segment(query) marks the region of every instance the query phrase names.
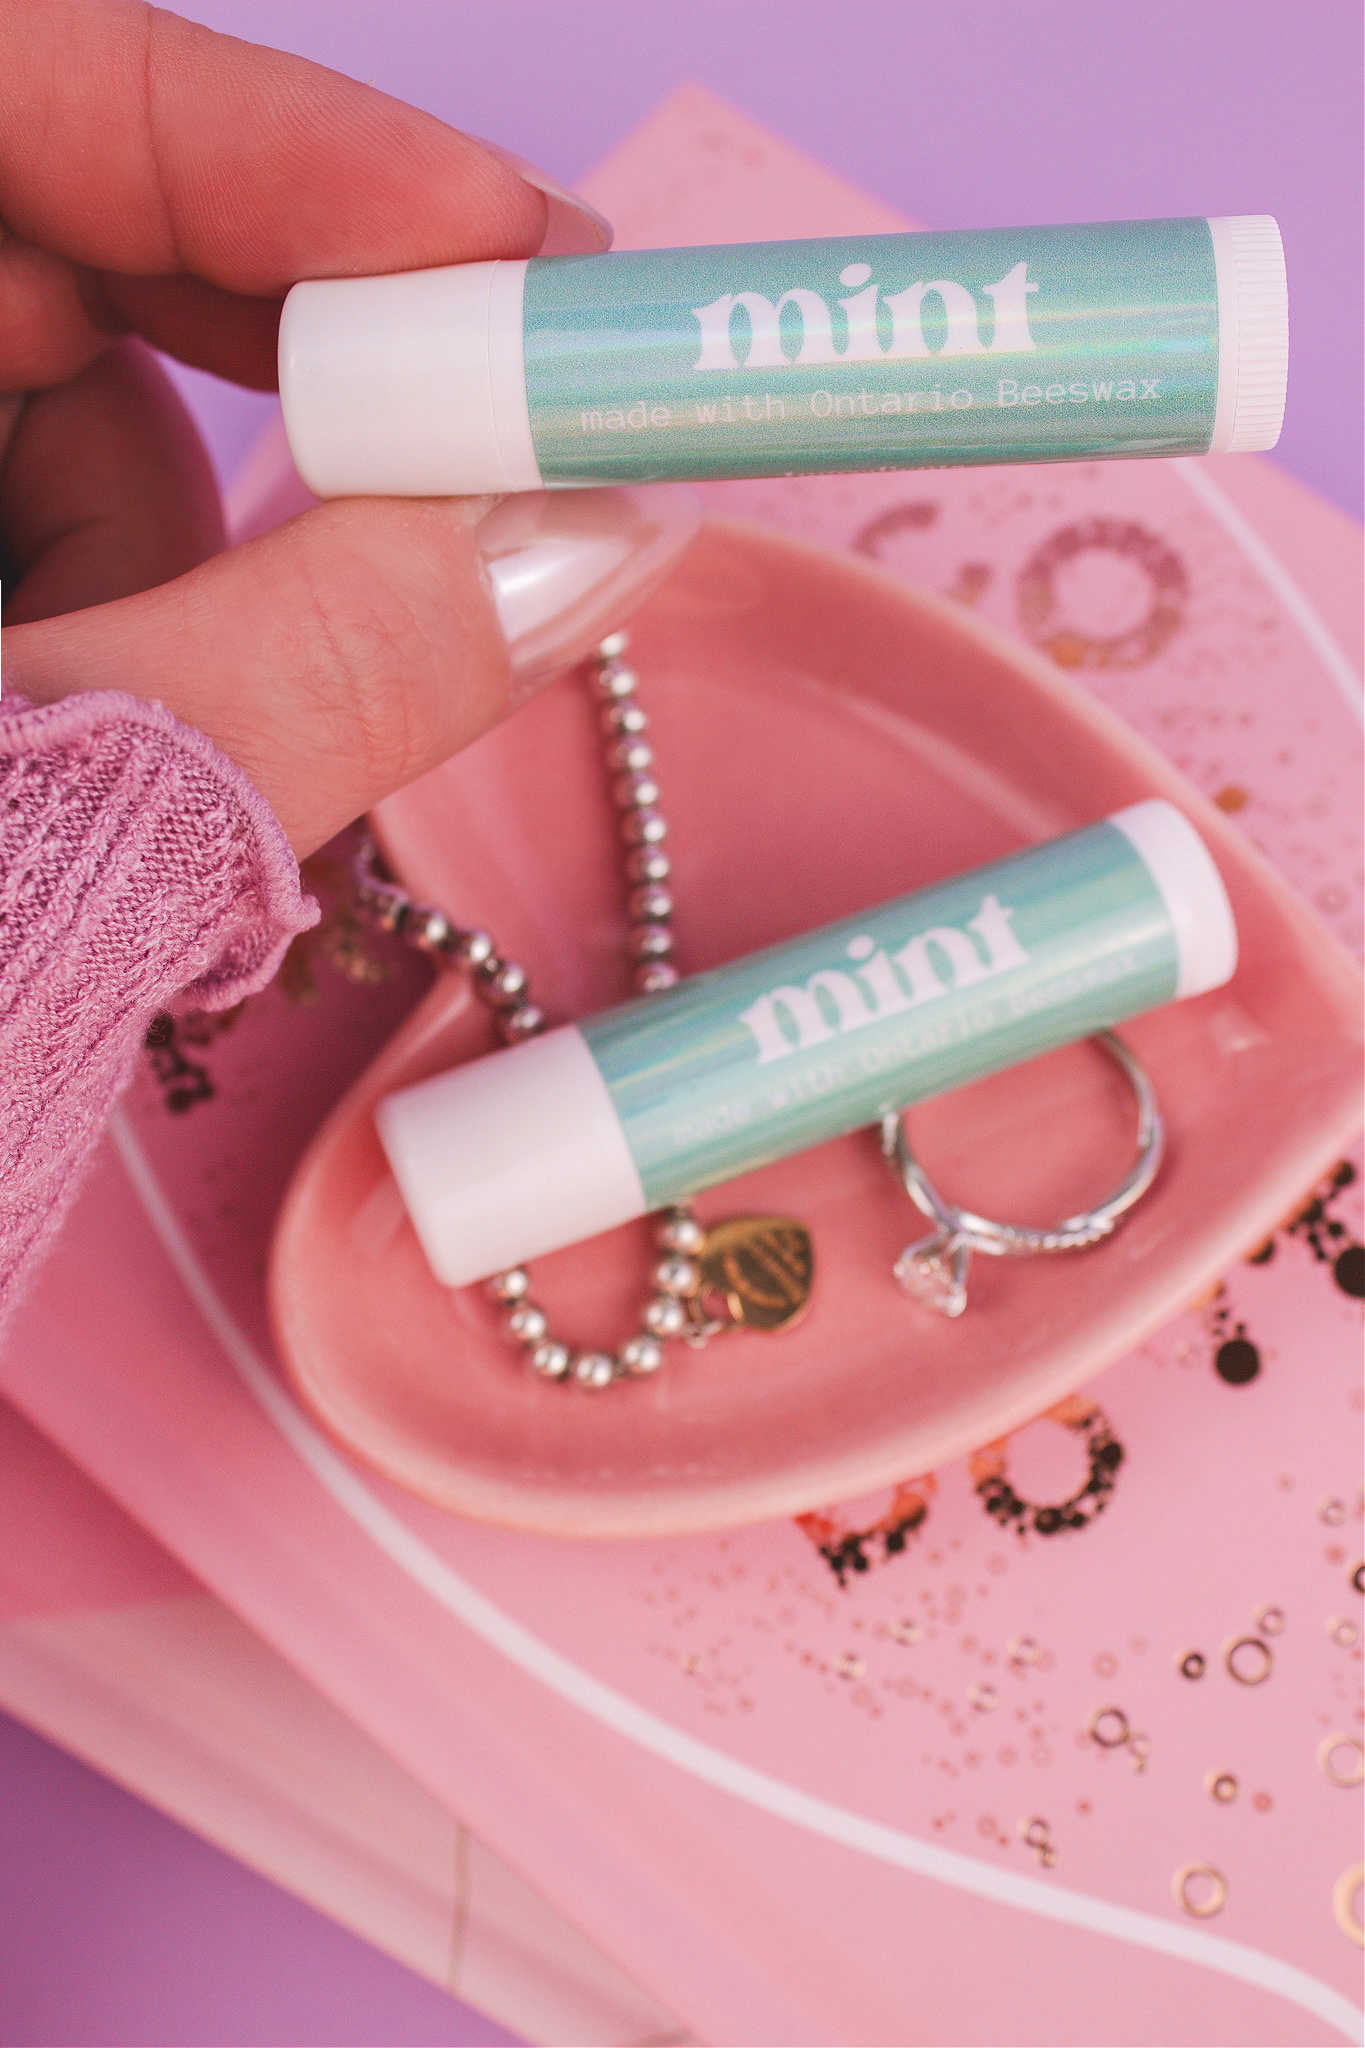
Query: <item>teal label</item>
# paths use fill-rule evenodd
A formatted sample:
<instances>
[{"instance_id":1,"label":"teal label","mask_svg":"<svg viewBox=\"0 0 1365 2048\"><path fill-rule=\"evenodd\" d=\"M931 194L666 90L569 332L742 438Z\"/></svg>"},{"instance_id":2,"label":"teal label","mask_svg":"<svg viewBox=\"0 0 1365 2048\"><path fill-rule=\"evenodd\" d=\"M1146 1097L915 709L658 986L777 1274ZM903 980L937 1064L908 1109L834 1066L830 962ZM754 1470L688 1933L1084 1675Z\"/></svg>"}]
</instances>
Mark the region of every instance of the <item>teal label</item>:
<instances>
[{"instance_id":1,"label":"teal label","mask_svg":"<svg viewBox=\"0 0 1365 2048\"><path fill-rule=\"evenodd\" d=\"M706 477L752 477L833 471L1205 452L1212 436L1218 388L1218 315L1212 236L1206 220L1198 218L1102 225L854 237L533 260L527 264L524 307L525 382L535 451L545 482L562 485Z\"/></svg>"},{"instance_id":2,"label":"teal label","mask_svg":"<svg viewBox=\"0 0 1365 2048\"><path fill-rule=\"evenodd\" d=\"M1104 822L701 976L593 1019L581 1029L611 1095L651 1209L871 1122L883 1114L1085 1036L1171 999L1178 981L1178 950L1164 899L1126 833Z\"/></svg>"}]
</instances>

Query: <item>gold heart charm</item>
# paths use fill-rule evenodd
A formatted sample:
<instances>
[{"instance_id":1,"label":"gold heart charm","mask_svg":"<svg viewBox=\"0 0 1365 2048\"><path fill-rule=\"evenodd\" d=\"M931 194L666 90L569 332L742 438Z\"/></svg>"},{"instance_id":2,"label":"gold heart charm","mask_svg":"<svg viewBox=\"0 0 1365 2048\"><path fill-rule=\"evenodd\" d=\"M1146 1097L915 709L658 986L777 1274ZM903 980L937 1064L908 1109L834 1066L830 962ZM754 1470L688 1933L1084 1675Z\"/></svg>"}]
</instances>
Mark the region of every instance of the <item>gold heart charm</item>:
<instances>
[{"instance_id":1,"label":"gold heart charm","mask_svg":"<svg viewBox=\"0 0 1365 2048\"><path fill-rule=\"evenodd\" d=\"M702 1297L721 1296L732 1327L775 1332L795 1322L807 1307L813 1276L813 1249L810 1234L798 1220L776 1216L743 1216L725 1220L708 1228L699 1259Z\"/></svg>"}]
</instances>

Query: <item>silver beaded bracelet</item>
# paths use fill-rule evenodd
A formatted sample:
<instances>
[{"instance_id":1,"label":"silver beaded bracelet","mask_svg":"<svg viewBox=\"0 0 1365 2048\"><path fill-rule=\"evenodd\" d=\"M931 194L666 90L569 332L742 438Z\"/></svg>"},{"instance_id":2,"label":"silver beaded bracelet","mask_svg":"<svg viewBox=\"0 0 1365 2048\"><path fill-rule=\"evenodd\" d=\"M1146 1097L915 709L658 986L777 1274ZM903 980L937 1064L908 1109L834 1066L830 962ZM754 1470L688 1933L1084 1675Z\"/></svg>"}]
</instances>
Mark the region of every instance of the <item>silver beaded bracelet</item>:
<instances>
[{"instance_id":1,"label":"silver beaded bracelet","mask_svg":"<svg viewBox=\"0 0 1365 2048\"><path fill-rule=\"evenodd\" d=\"M641 1316L642 1328L614 1351L573 1348L551 1336L545 1312L531 1299L529 1273L520 1265L497 1275L487 1285L502 1310L508 1338L524 1349L531 1370L543 1378L600 1390L618 1379L652 1376L664 1363L664 1344L678 1339L698 1349L731 1328L774 1329L789 1325L806 1305L812 1273L809 1235L797 1221L773 1217L731 1218L709 1232L689 1207L677 1206L661 1214L654 1229L658 1258ZM605 760L625 851L626 947L635 989L645 995L671 988L679 978L673 959L671 864L647 713L637 698L637 673L623 660L628 639L617 632L601 642L587 670L600 707ZM526 969L501 955L488 931L457 926L441 909L417 903L383 871L374 843L366 840L355 857L354 898L358 914L449 969L465 974L506 1044L524 1042L545 1028L545 1014L530 996Z\"/></svg>"}]
</instances>

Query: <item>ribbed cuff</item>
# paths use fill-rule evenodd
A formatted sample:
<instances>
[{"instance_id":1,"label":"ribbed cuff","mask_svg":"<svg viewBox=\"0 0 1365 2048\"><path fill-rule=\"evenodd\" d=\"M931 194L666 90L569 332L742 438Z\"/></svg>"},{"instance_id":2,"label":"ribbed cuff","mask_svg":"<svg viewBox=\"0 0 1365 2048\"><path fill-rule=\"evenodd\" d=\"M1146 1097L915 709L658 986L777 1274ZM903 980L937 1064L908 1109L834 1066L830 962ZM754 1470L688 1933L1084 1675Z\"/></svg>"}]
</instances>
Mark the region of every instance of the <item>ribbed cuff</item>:
<instances>
[{"instance_id":1,"label":"ribbed cuff","mask_svg":"<svg viewBox=\"0 0 1365 2048\"><path fill-rule=\"evenodd\" d=\"M279 824L247 776L200 733L180 723L162 705L115 693L80 693L37 708L8 696L0 705L0 1312L54 1229L134 1060L151 1016L180 996L204 1008L227 1008L269 981L294 935L318 921L318 905L301 890L298 867Z\"/></svg>"}]
</instances>

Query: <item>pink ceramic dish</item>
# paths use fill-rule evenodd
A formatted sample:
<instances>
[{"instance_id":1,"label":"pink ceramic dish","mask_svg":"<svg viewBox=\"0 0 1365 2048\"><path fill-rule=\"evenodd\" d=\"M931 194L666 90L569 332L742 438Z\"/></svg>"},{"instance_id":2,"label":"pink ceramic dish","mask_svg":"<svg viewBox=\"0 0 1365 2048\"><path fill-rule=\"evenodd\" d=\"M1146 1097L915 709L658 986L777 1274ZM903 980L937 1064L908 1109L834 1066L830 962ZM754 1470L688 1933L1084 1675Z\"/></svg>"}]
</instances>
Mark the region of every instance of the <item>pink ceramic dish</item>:
<instances>
[{"instance_id":1,"label":"pink ceramic dish","mask_svg":"<svg viewBox=\"0 0 1365 2048\"><path fill-rule=\"evenodd\" d=\"M1281 1218L1350 1137L1358 1122L1359 1002L1354 964L1236 831L1145 743L1047 666L946 601L912 593L877 571L768 533L714 522L631 629L673 831L680 965L699 970L1156 794L1180 804L1214 850L1234 901L1242 958L1230 987L1126 1027L1156 1084L1169 1126L1169 1157L1155 1189L1108 1244L1077 1255L976 1263L967 1313L949 1322L900 1294L889 1271L899 1248L927 1228L893 1183L868 1133L829 1144L702 1197L703 1218L766 1210L801 1216L815 1234L817 1283L806 1320L780 1336L729 1335L699 1355L674 1346L661 1375L595 1396L534 1380L507 1346L482 1289L444 1290L429 1273L374 1135L371 1106L385 1091L490 1048L488 1017L455 977L442 978L334 1113L301 1163L280 1218L269 1286L281 1356L299 1397L342 1446L438 1506L529 1530L578 1536L675 1533L789 1514L892 1485L1022 1426L1206 1289ZM620 873L593 709L578 679L566 678L505 727L383 807L374 822L393 868L419 897L494 932L554 1019L577 1017L624 998ZM1041 1223L1095 1199L1119 1178L1131 1155L1131 1104L1108 1062L1081 1046L925 1106L912 1119L918 1149L945 1191L986 1212ZM643 1223L538 1262L534 1291L567 1341L611 1348L635 1327L651 1252Z\"/></svg>"}]
</instances>

